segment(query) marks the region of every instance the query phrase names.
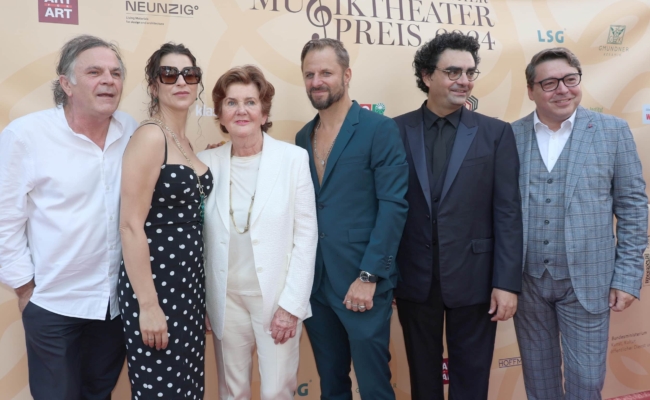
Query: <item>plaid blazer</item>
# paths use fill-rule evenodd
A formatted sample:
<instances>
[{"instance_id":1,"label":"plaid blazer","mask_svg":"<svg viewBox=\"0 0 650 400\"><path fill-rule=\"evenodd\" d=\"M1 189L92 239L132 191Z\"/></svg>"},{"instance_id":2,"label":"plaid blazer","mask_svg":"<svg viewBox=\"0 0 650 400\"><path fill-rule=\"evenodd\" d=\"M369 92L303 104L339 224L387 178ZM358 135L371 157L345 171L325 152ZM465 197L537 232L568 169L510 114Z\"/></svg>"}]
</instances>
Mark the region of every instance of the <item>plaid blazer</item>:
<instances>
[{"instance_id":1,"label":"plaid blazer","mask_svg":"<svg viewBox=\"0 0 650 400\"><path fill-rule=\"evenodd\" d=\"M609 115L593 112L579 106L571 136L571 144L564 197L565 215L565 240L569 270L573 287L580 302L586 310L592 313L601 313L608 309L609 288L618 289L639 297L643 274L643 253L647 245L648 203L641 165L631 131L626 121ZM520 161L520 173L519 182L521 195L524 239L524 263L526 258L528 238L529 194L531 151L538 151L532 147L534 131L532 113L512 124ZM617 220L615 237L613 215Z\"/></svg>"}]
</instances>

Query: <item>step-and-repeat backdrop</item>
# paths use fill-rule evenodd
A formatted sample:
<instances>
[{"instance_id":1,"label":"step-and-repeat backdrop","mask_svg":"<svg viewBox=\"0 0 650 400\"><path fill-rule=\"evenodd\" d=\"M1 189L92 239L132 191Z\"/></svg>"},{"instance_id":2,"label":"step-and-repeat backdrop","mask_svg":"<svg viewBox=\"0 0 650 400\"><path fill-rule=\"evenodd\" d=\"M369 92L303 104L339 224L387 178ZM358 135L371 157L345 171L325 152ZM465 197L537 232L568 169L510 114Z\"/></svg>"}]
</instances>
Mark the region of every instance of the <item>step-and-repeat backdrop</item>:
<instances>
[{"instance_id":1,"label":"step-and-repeat backdrop","mask_svg":"<svg viewBox=\"0 0 650 400\"><path fill-rule=\"evenodd\" d=\"M299 128L316 114L305 94L300 71L300 52L305 42L318 36L343 40L350 54L352 71L351 96L362 105L391 118L419 107L425 96L416 86L411 65L415 49L438 33L456 30L478 39L481 44L481 73L467 108L511 122L533 111L534 105L527 97L523 70L533 54L546 47L565 46L576 52L583 65L583 107L625 118L632 129L645 169L645 181L650 181L650 0L197 0L121 0L101 1L79 0L4 1L0 18L0 129L22 115L53 106L50 87L60 46L74 35L89 33L119 43L128 72L120 108L140 120L145 118L147 100L143 73L146 60L164 41L183 42L196 56L204 74L205 90L190 111L188 132L197 150L223 138L215 122L209 94L218 77L232 65L257 64L278 90L272 107L272 136L291 142ZM624 313L612 315L608 367L603 398L650 390L650 280L646 274L641 300ZM29 400L27 364L22 324L15 296L9 288L0 285L0 400ZM491 375L490 400L525 399L520 360L512 322L499 324ZM409 375L400 326L395 315L391 326L392 380L398 400L410 399ZM303 335L301 360L296 398L319 399L319 381L307 335ZM206 361L206 399L215 399L217 378L212 341L209 337ZM118 400L130 398L126 367L113 395ZM254 385L259 388L259 374L254 372ZM354 381L355 400L360 398ZM650 270L650 254L644 265Z\"/></svg>"}]
</instances>

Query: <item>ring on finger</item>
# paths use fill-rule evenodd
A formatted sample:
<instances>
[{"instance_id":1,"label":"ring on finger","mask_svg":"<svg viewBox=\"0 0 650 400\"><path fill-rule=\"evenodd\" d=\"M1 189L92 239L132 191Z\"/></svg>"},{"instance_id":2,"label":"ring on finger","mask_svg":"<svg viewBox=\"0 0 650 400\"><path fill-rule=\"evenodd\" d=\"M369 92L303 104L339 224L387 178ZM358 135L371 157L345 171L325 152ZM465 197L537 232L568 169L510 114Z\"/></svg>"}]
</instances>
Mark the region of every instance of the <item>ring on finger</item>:
<instances>
[{"instance_id":1,"label":"ring on finger","mask_svg":"<svg viewBox=\"0 0 650 400\"><path fill-rule=\"evenodd\" d=\"M356 307L354 308L358 307L358 304L353 304L352 307Z\"/></svg>"},{"instance_id":2,"label":"ring on finger","mask_svg":"<svg viewBox=\"0 0 650 400\"><path fill-rule=\"evenodd\" d=\"M359 305L359 307L357 308L362 309L366 309L366 306L364 305Z\"/></svg>"},{"instance_id":3,"label":"ring on finger","mask_svg":"<svg viewBox=\"0 0 650 400\"><path fill-rule=\"evenodd\" d=\"M349 300L347 300L346 303L351 303L351 301Z\"/></svg>"}]
</instances>

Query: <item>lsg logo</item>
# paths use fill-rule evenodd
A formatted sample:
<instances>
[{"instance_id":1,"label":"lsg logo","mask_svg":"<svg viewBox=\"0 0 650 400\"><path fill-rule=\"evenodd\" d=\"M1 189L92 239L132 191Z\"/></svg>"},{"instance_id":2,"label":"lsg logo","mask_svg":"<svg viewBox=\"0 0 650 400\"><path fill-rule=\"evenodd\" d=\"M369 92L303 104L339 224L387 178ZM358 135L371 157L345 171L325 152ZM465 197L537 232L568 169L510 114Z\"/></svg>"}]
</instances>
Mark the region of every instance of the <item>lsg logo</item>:
<instances>
[{"instance_id":1,"label":"lsg logo","mask_svg":"<svg viewBox=\"0 0 650 400\"><path fill-rule=\"evenodd\" d=\"M39 22L49 23L70 24L78 25L78 0L38 0L38 4Z\"/></svg>"},{"instance_id":2,"label":"lsg logo","mask_svg":"<svg viewBox=\"0 0 650 400\"><path fill-rule=\"evenodd\" d=\"M308 385L308 383L302 383L304 384L300 384L297 389L295 393L294 391L294 396L305 397L303 396L308 396L309 392Z\"/></svg>"},{"instance_id":3,"label":"lsg logo","mask_svg":"<svg viewBox=\"0 0 650 400\"><path fill-rule=\"evenodd\" d=\"M564 41L564 31L557 31L547 30L545 33L545 37L542 36L543 32L539 30L537 32L539 42L547 42L551 43L552 42L563 43Z\"/></svg>"}]
</instances>

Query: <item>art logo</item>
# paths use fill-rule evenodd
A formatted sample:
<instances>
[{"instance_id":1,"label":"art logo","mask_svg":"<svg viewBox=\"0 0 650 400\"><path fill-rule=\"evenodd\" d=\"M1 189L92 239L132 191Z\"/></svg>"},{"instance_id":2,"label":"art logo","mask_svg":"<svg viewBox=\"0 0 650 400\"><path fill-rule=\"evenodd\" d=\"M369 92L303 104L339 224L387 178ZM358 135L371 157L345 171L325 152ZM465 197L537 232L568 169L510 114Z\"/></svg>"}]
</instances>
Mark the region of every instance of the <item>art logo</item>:
<instances>
[{"instance_id":1,"label":"art logo","mask_svg":"<svg viewBox=\"0 0 650 400\"><path fill-rule=\"evenodd\" d=\"M607 44L614 44L619 45L623 43L624 33L625 35L626 25L611 25L608 35Z\"/></svg>"},{"instance_id":2,"label":"art logo","mask_svg":"<svg viewBox=\"0 0 650 400\"><path fill-rule=\"evenodd\" d=\"M360 107L377 113L383 115L384 115L386 108L385 104L383 103L369 104L365 103L367 104L360 104Z\"/></svg>"},{"instance_id":3,"label":"art logo","mask_svg":"<svg viewBox=\"0 0 650 400\"><path fill-rule=\"evenodd\" d=\"M599 50L602 51L604 56L621 56L625 52L629 51L629 47L622 46L626 30L626 25L610 25L608 32L607 39L607 45L603 45L599 46Z\"/></svg>"},{"instance_id":4,"label":"art logo","mask_svg":"<svg viewBox=\"0 0 650 400\"><path fill-rule=\"evenodd\" d=\"M39 22L48 23L70 24L79 25L78 0L38 0L38 4Z\"/></svg>"},{"instance_id":5,"label":"art logo","mask_svg":"<svg viewBox=\"0 0 650 400\"><path fill-rule=\"evenodd\" d=\"M465 103L465 107L471 111L476 111L478 108L478 100L475 96L471 95Z\"/></svg>"},{"instance_id":6,"label":"art logo","mask_svg":"<svg viewBox=\"0 0 650 400\"><path fill-rule=\"evenodd\" d=\"M643 124L650 124L650 104L646 104L642 106L644 107L643 108L642 112L643 116Z\"/></svg>"}]
</instances>

